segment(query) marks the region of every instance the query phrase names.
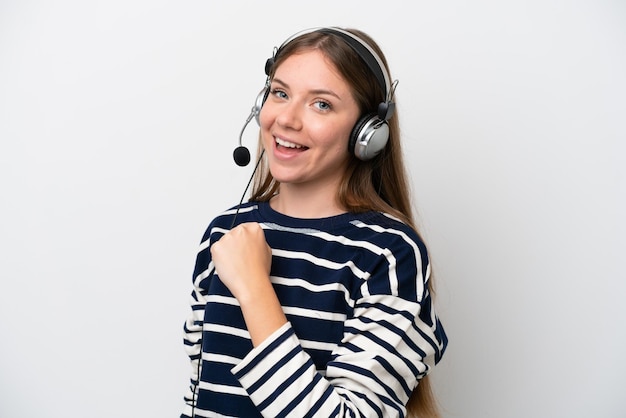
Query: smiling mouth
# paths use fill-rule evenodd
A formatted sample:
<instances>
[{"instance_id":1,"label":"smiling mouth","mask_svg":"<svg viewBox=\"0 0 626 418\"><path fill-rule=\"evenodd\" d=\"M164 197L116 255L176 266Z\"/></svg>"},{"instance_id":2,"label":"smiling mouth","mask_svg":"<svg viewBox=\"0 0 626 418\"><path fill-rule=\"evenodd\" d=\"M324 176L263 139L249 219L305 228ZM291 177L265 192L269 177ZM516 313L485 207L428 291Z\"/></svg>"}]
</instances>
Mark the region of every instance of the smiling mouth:
<instances>
[{"instance_id":1,"label":"smiling mouth","mask_svg":"<svg viewBox=\"0 0 626 418\"><path fill-rule=\"evenodd\" d=\"M277 145L277 147L282 147L291 149L304 150L308 149L309 148L302 145L290 142L279 138L275 138L275 141Z\"/></svg>"}]
</instances>

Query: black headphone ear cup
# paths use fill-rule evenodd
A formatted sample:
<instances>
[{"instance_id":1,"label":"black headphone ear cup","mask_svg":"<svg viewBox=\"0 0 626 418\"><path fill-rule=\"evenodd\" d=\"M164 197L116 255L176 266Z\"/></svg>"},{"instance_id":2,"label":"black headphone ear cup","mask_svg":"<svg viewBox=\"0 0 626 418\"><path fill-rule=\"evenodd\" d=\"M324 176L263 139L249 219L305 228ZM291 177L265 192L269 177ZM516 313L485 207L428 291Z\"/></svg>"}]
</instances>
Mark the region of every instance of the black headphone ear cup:
<instances>
[{"instance_id":1,"label":"black headphone ear cup","mask_svg":"<svg viewBox=\"0 0 626 418\"><path fill-rule=\"evenodd\" d=\"M382 120L386 121L390 119L394 113L395 109L395 103L391 102L381 102L378 107L378 117Z\"/></svg>"},{"instance_id":2,"label":"black headphone ear cup","mask_svg":"<svg viewBox=\"0 0 626 418\"><path fill-rule=\"evenodd\" d=\"M254 115L256 121L259 126L260 124L259 116L263 105L269 95L269 89L268 87L264 87L259 93L256 98L254 106L252 111Z\"/></svg>"},{"instance_id":3,"label":"black headphone ear cup","mask_svg":"<svg viewBox=\"0 0 626 418\"><path fill-rule=\"evenodd\" d=\"M272 57L267 59L266 61L264 71L265 69L265 73L268 77L270 74L270 73L275 61L275 57L274 56Z\"/></svg>"},{"instance_id":4,"label":"black headphone ear cup","mask_svg":"<svg viewBox=\"0 0 626 418\"><path fill-rule=\"evenodd\" d=\"M373 114L369 114L358 120L351 133L349 143L349 150L353 155L360 160L366 161L373 158L385 147L389 137L389 128L387 123Z\"/></svg>"}]
</instances>

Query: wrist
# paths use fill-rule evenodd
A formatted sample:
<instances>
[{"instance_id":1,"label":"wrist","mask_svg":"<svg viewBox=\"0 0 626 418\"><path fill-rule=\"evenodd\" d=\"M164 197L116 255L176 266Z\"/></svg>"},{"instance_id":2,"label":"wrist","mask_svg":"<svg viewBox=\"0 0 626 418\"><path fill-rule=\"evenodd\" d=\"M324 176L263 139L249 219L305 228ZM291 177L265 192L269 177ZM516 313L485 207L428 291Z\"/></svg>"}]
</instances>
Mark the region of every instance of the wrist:
<instances>
[{"instance_id":1,"label":"wrist","mask_svg":"<svg viewBox=\"0 0 626 418\"><path fill-rule=\"evenodd\" d=\"M287 319L283 311L277 296L269 279L264 285L253 288L248 288L237 297L254 347L256 347L286 323Z\"/></svg>"}]
</instances>

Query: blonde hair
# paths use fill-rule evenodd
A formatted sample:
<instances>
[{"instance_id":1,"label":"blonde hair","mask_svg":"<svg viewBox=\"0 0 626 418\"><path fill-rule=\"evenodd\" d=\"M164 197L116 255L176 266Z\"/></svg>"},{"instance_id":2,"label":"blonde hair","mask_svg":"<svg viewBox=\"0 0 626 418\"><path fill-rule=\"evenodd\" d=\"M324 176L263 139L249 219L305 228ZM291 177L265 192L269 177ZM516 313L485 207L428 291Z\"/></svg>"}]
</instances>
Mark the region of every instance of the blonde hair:
<instances>
[{"instance_id":1,"label":"blonde hair","mask_svg":"<svg viewBox=\"0 0 626 418\"><path fill-rule=\"evenodd\" d=\"M337 200L339 204L350 212L356 213L370 211L378 211L388 213L400 219L419 233L415 224L411 202L410 190L400 142L400 129L397 114L389 120L389 140L381 153L369 161L360 161L355 156L351 158L338 190ZM385 94L375 77L355 51L337 36L327 32L310 32L294 39L282 48L268 76L273 77L275 69L289 56L303 50L317 49L323 52L351 86L355 98L363 115L369 113L385 100ZM424 376L413 391L407 405L408 417L431 418L440 418L439 409L428 376ZM266 159L262 159L255 175L250 201L268 201L279 191L280 185L271 175ZM353 29L344 29L354 34L369 44L379 56L387 68L387 62L378 45L366 33ZM429 283L429 290L433 293L432 274ZM259 151L263 148L259 142Z\"/></svg>"}]
</instances>

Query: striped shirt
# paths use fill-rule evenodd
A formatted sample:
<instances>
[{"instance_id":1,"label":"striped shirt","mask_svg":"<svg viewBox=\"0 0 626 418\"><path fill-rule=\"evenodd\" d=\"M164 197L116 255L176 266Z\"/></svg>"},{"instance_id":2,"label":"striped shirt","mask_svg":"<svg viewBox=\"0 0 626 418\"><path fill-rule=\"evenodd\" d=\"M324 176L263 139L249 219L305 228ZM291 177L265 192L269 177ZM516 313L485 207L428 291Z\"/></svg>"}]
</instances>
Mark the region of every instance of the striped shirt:
<instances>
[{"instance_id":1,"label":"striped shirt","mask_svg":"<svg viewBox=\"0 0 626 418\"><path fill-rule=\"evenodd\" d=\"M253 202L241 205L236 223L257 222L263 228L267 243L272 248L271 280L288 322L257 347L253 347L238 302L215 273L209 247L229 230L236 212L233 208L214 219L205 232L197 254L191 299L191 313L184 325L184 342L191 361L191 377L182 417L223 417L404 417L409 396L421 377L425 376L441 358L447 345L447 337L435 312L428 286L430 267L426 248L415 231L395 218L378 212L348 213L321 219L296 219L277 213L265 202Z\"/></svg>"}]
</instances>

